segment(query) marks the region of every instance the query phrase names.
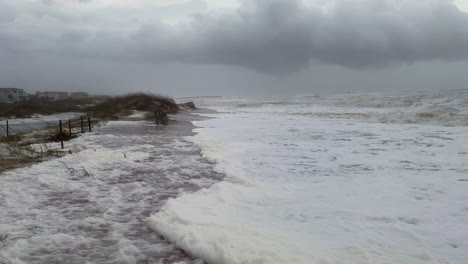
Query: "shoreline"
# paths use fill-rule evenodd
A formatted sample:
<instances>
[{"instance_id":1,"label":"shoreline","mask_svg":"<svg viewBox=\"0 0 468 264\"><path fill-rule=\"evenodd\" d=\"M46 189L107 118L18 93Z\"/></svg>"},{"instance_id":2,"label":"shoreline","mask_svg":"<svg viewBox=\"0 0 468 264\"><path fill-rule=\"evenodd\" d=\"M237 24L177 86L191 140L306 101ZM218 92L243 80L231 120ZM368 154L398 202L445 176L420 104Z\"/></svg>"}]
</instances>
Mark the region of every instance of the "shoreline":
<instances>
[{"instance_id":1,"label":"shoreline","mask_svg":"<svg viewBox=\"0 0 468 264\"><path fill-rule=\"evenodd\" d=\"M81 151L26 167L4 172L0 184L0 202L4 205L0 213L0 234L8 234L4 248L0 246L0 255L13 263L18 263L16 259L31 263L46 263L65 261L69 263L109 263L117 261L125 261L131 263L147 263L144 261L162 261L166 263L200 263L200 260L193 259L148 228L146 218L159 211L168 199L178 197L181 193L193 192L211 186L225 177L213 171L213 165L201 157L199 147L184 138L195 135L193 121L205 118L192 113L182 112L169 118L176 119L168 126L158 126L146 121L112 121L90 133L69 141L70 148L82 148Z\"/></svg>"},{"instance_id":2,"label":"shoreline","mask_svg":"<svg viewBox=\"0 0 468 264\"><path fill-rule=\"evenodd\" d=\"M212 263L247 263L251 262L282 263L340 262L345 259L352 263L418 263L422 261L429 263L452 262L461 264L466 257L466 232L459 232L467 215L465 188L467 167L466 126L427 125L423 122L409 125L403 123L369 122L357 119L338 119L318 118L296 114L311 112L310 104L299 99L293 104L273 104L269 102L244 100L254 107L228 100L215 103L226 112L201 123L195 141L209 160L216 160L216 170L225 172L227 179L205 190L186 195L168 202L163 210L153 216L151 220L157 230L185 250ZM334 110L325 104L317 107L330 112ZM349 114L359 108L349 108ZM379 107L373 112L382 112Z\"/></svg>"}]
</instances>

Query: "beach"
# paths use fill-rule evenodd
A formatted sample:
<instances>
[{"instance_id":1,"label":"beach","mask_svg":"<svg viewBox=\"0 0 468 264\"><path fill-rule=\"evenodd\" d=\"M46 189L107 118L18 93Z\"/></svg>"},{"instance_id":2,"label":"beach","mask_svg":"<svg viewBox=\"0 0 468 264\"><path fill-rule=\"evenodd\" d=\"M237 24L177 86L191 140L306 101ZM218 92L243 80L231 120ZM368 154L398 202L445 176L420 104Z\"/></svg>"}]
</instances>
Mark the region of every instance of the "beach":
<instances>
[{"instance_id":1,"label":"beach","mask_svg":"<svg viewBox=\"0 0 468 264\"><path fill-rule=\"evenodd\" d=\"M330 264L346 262L350 264L377 263L442 263L465 264L468 250L468 197L466 193L468 168L468 112L466 90L434 93L382 94L363 94L328 96L208 98L197 98L196 104L206 109L172 115L168 126L157 126L154 122L139 120L143 115L137 112L128 121L111 121L65 144L72 153L60 158L6 172L0 175L0 233L8 235L0 254L9 263L205 263L209 264L304 263Z\"/></svg>"},{"instance_id":2,"label":"beach","mask_svg":"<svg viewBox=\"0 0 468 264\"><path fill-rule=\"evenodd\" d=\"M200 156L200 149L184 138L193 136L191 120L201 119L185 112L172 117L174 120L170 126L159 126L147 121L112 121L67 143L67 147L72 153L58 159L53 159L27 167L5 172L0 175L0 234L8 234L4 245L0 243L0 263L201 263L190 257L147 227L147 218L153 213L159 210L166 201L183 193L196 191L221 180L223 176L212 171L212 165Z\"/></svg>"}]
</instances>

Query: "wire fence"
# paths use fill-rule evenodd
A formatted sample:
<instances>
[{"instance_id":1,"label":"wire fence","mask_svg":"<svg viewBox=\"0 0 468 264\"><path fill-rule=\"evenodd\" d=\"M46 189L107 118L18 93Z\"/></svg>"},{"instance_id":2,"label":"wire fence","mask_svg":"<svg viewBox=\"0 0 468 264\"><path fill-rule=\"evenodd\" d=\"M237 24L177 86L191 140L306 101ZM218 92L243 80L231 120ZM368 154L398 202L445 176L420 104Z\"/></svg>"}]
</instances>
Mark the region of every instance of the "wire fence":
<instances>
[{"instance_id":1,"label":"wire fence","mask_svg":"<svg viewBox=\"0 0 468 264\"><path fill-rule=\"evenodd\" d=\"M50 138L61 142L61 147L64 148L64 141L71 138L78 133L92 132L92 121L91 117L85 116L81 116L76 118L53 120L47 120L36 118L20 119L16 119L0 121L0 138L6 138L18 135L23 135L27 133L42 131L50 136Z\"/></svg>"}]
</instances>

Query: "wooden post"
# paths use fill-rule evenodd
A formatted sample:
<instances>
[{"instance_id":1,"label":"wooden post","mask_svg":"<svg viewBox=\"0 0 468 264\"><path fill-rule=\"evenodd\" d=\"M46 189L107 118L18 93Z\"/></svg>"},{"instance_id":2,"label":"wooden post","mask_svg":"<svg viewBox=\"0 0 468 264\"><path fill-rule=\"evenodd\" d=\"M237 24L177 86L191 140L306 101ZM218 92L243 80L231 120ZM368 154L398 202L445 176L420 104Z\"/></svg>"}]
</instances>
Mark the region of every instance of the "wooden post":
<instances>
[{"instance_id":1,"label":"wooden post","mask_svg":"<svg viewBox=\"0 0 468 264\"><path fill-rule=\"evenodd\" d=\"M92 132L91 121L91 117L88 117L88 124L89 132Z\"/></svg>"},{"instance_id":2,"label":"wooden post","mask_svg":"<svg viewBox=\"0 0 468 264\"><path fill-rule=\"evenodd\" d=\"M155 115L155 118L157 126L159 126L158 117L157 110L154 111Z\"/></svg>"},{"instance_id":3,"label":"wooden post","mask_svg":"<svg viewBox=\"0 0 468 264\"><path fill-rule=\"evenodd\" d=\"M62 122L60 119L59 124L60 130L60 134L61 148L64 149L63 137Z\"/></svg>"},{"instance_id":4,"label":"wooden post","mask_svg":"<svg viewBox=\"0 0 468 264\"><path fill-rule=\"evenodd\" d=\"M72 129L71 122L72 121L68 120L69 132L70 139L72 136Z\"/></svg>"},{"instance_id":5,"label":"wooden post","mask_svg":"<svg viewBox=\"0 0 468 264\"><path fill-rule=\"evenodd\" d=\"M81 123L81 132L84 133L85 133L84 128L83 116L80 117Z\"/></svg>"},{"instance_id":6,"label":"wooden post","mask_svg":"<svg viewBox=\"0 0 468 264\"><path fill-rule=\"evenodd\" d=\"M6 124L6 135L8 138L9 134L9 122L7 119Z\"/></svg>"}]
</instances>

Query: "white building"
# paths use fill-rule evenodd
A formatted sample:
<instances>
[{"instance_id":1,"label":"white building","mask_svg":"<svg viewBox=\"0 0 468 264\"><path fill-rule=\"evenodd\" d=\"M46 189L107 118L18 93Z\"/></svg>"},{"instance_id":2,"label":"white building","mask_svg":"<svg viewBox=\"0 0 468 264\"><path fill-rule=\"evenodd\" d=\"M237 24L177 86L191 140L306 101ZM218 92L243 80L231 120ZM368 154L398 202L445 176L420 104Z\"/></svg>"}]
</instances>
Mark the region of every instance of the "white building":
<instances>
[{"instance_id":1,"label":"white building","mask_svg":"<svg viewBox=\"0 0 468 264\"><path fill-rule=\"evenodd\" d=\"M27 92L26 94L23 89L13 88L0 88L0 103L10 103L27 100L28 96Z\"/></svg>"},{"instance_id":2,"label":"white building","mask_svg":"<svg viewBox=\"0 0 468 264\"><path fill-rule=\"evenodd\" d=\"M36 96L40 98L47 98L53 100L59 100L68 99L69 97L69 93L67 92L60 92L47 91L43 92L36 92Z\"/></svg>"}]
</instances>

